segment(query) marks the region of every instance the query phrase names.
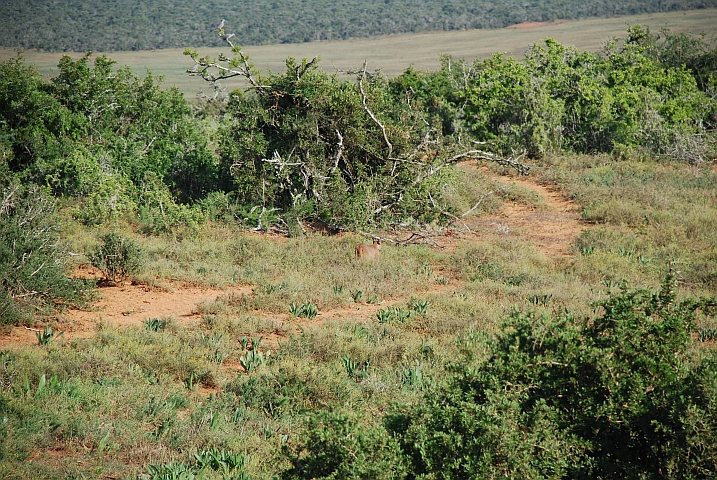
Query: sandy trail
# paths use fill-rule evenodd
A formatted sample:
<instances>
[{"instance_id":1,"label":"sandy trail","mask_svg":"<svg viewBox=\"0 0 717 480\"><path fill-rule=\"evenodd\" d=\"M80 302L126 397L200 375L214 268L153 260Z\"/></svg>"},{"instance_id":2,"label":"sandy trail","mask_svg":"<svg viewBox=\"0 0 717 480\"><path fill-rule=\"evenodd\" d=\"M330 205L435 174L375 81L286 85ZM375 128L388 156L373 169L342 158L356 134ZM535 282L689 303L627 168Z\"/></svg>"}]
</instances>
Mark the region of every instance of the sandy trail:
<instances>
[{"instance_id":1,"label":"sandy trail","mask_svg":"<svg viewBox=\"0 0 717 480\"><path fill-rule=\"evenodd\" d=\"M474 217L465 222L477 237L500 235L510 235L517 236L534 244L537 250L549 258L562 258L571 255L570 247L587 226L581 219L579 207L556 190L537 183L527 177L517 177L499 176L498 180L509 187L515 185L523 187L538 193L544 200L547 209L534 209L524 205L507 203L497 216L489 217ZM488 168L480 168L483 173L490 175ZM473 168L468 165L461 165L460 168Z\"/></svg>"}]
</instances>

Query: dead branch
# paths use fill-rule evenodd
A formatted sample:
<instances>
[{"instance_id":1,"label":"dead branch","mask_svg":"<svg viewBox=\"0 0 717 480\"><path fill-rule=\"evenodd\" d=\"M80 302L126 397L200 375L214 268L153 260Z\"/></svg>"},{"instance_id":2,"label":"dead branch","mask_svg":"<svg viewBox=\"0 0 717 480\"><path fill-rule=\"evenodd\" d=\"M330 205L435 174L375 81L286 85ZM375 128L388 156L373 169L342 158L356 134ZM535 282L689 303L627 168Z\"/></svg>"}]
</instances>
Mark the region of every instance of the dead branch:
<instances>
[{"instance_id":1,"label":"dead branch","mask_svg":"<svg viewBox=\"0 0 717 480\"><path fill-rule=\"evenodd\" d=\"M367 102L367 98L363 88L363 79L365 78L366 74L367 61L365 59L363 66L362 72L359 78L359 89L362 96L362 102L364 109L373 121L378 125L381 130L383 134L384 140L388 148L388 152L385 158L390 158L393 150L393 147L388 138L386 132L384 125L378 120L368 107Z\"/></svg>"},{"instance_id":2,"label":"dead branch","mask_svg":"<svg viewBox=\"0 0 717 480\"><path fill-rule=\"evenodd\" d=\"M249 57L243 52L239 46L234 44L231 39L236 35L233 33L227 34L223 28L225 22L223 19L218 30L218 35L230 46L233 53L237 54L240 62L239 68L233 68L236 58L231 60L221 52L217 60L211 60L209 56L198 58L196 51L192 52L186 49L185 54L190 54L195 63L192 67L187 70L190 76L200 76L206 81L210 82L216 91L219 87L218 81L239 76L243 77L255 88L259 91L271 87L266 85L260 85L256 80L252 71L253 67L249 61ZM216 68L220 73L216 75L208 73L211 68ZM316 59L315 57L307 66L311 65ZM229 66L222 65L226 62Z\"/></svg>"},{"instance_id":3,"label":"dead branch","mask_svg":"<svg viewBox=\"0 0 717 480\"><path fill-rule=\"evenodd\" d=\"M334 165L330 173L333 174L338 168L339 163L340 159L343 155L344 148L343 141L343 137L340 131L336 128L336 133L339 141L338 141L336 154L334 156Z\"/></svg>"},{"instance_id":4,"label":"dead branch","mask_svg":"<svg viewBox=\"0 0 717 480\"><path fill-rule=\"evenodd\" d=\"M496 192L492 190L481 195L476 203L468 210L461 215L460 218L462 218L466 216L472 212L481 204L484 199ZM505 188L501 188L501 190L503 189Z\"/></svg>"},{"instance_id":5,"label":"dead branch","mask_svg":"<svg viewBox=\"0 0 717 480\"><path fill-rule=\"evenodd\" d=\"M503 166L515 168L522 175L527 175L531 167L519 161L526 153L522 153L514 158L507 158L499 156L493 153L482 150L470 150L452 158L452 160L458 161L464 158L477 159L481 159L495 162Z\"/></svg>"},{"instance_id":6,"label":"dead branch","mask_svg":"<svg viewBox=\"0 0 717 480\"><path fill-rule=\"evenodd\" d=\"M428 234L424 233L413 232L407 239L395 241L396 244L403 246L411 244L422 244L434 246L440 248L444 248L444 246L438 243L433 236Z\"/></svg>"},{"instance_id":7,"label":"dead branch","mask_svg":"<svg viewBox=\"0 0 717 480\"><path fill-rule=\"evenodd\" d=\"M295 70L296 76L297 81L301 79L305 73L309 70L309 67L315 63L318 60L318 56L315 56L312 60L304 64L297 66Z\"/></svg>"}]
</instances>

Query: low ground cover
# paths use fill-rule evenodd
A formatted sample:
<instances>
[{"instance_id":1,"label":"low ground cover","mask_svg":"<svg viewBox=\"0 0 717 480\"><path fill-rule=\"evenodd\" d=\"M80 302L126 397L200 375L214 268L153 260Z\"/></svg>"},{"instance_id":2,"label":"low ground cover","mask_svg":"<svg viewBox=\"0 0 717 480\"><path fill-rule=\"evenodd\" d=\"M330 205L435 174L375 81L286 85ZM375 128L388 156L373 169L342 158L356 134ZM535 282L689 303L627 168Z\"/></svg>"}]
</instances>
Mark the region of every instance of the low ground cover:
<instances>
[{"instance_id":1,"label":"low ground cover","mask_svg":"<svg viewBox=\"0 0 717 480\"><path fill-rule=\"evenodd\" d=\"M437 394L456 402L484 361L514 340L544 335L554 344L579 345L581 321L605 317L605 310L643 296L619 297L619 291L645 287L665 294L660 319L677 314L671 305L714 294L717 173L709 163L691 167L681 163L641 159L614 161L608 156L549 157L534 166L532 177L571 197L582 213L584 233L569 242L570 256L548 257L517 231L467 229L490 214L508 225L513 202L545 209L529 195L508 196L448 234L435 231L435 240L446 247L385 245L377 262L356 261L352 253L359 236L310 234L281 240L221 225L209 225L198 233L145 236L126 226L116 230L136 242L145 257L141 268L126 279L161 291L171 281L228 289L195 308L201 320L188 324L177 318L150 318L126 328L100 321L91 337L51 336L45 345L13 345L0 352L1 411L0 476L7 478L135 478L142 475L160 479L184 471L206 478L371 478L426 474L426 478L459 478L460 467L441 477L434 469L436 457L414 450L426 433L419 424L400 424L404 409L430 415L432 406L424 400ZM508 450L493 444L489 434L478 448L492 459L484 465L499 465L516 475L560 476L571 470L561 461L579 452L588 455L581 468L602 468L594 440L566 430L549 409L530 406L531 436L543 428L550 435L534 441L557 442L567 453L562 460L543 455L537 464L517 454L508 467L497 455L522 451L519 436ZM677 377L663 391L669 398L682 387L697 403L685 403L687 414L675 413L665 428L702 452L699 458L672 454L671 471L714 471L713 430L702 395ZM707 304L680 329L681 366L700 378L714 378L714 344L707 333L717 328L716 315ZM77 225L67 237L69 251L89 251L102 242L102 231ZM473 399L483 410L492 404L517 426L529 420L513 403L489 403ZM62 331L70 312L46 315L35 327ZM648 463L625 457L620 461L637 471ZM314 304L317 317L299 315L301 306ZM384 231L383 237L406 238L405 232ZM563 364L566 359L543 352L548 360ZM639 334L636 323L619 335ZM90 257L76 256L73 264L90 263ZM232 285L250 287L243 293L231 292ZM507 381L494 369L492 382ZM355 450L360 461L343 462ZM458 424L446 423L452 439ZM666 291L663 282L671 268L673 273ZM632 369L629 354L620 368ZM486 423L469 428L498 428Z\"/></svg>"}]
</instances>

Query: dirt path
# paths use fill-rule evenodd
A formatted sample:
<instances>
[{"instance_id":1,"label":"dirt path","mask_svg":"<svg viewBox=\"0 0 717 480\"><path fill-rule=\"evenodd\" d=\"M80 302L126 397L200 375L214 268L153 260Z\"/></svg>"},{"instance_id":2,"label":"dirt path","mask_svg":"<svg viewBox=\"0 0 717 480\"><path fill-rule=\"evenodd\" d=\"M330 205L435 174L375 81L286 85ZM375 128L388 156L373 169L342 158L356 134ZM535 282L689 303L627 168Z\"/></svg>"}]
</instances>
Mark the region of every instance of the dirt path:
<instances>
[{"instance_id":1,"label":"dirt path","mask_svg":"<svg viewBox=\"0 0 717 480\"><path fill-rule=\"evenodd\" d=\"M516 177L500 176L495 178L508 188L515 185L531 190L539 194L544 199L545 209L536 209L518 204L506 203L498 215L489 217L468 217L465 222L474 237L485 239L502 235L516 236L533 243L537 250L549 258L560 259L571 255L570 248L574 241L587 227L581 220L579 207L554 189L537 183L527 177ZM473 164L463 163L458 168L474 169ZM490 171L484 167L479 170L490 177ZM465 239L465 235L460 236Z\"/></svg>"},{"instance_id":2,"label":"dirt path","mask_svg":"<svg viewBox=\"0 0 717 480\"><path fill-rule=\"evenodd\" d=\"M486 240L507 235L516 236L534 244L539 251L550 258L563 258L570 255L569 247L586 227L581 221L577 206L551 188L538 184L528 178L496 177L505 186L518 185L538 193L544 200L545 208L533 209L522 205L506 204L498 215L489 217L466 217L463 227L441 241L444 246L454 247L459 243L477 239ZM196 304L205 301L213 301L220 295L227 294L227 290L192 287L170 282L167 291L151 289L141 285L126 285L99 288L100 297L88 311L72 310L64 312L62 326L64 341L94 336L98 322L104 322L119 326L140 325L145 319L172 317L182 326L200 321L201 317L196 311ZM341 318L367 319L375 316L378 310L389 305L358 304L349 307L321 312L312 323L319 324L324 321ZM12 329L9 334L0 335L0 350L16 345L37 344L36 330L21 327ZM298 331L304 320L291 318L286 314L273 317ZM90 266L76 273L85 278L101 278L101 273ZM251 294L251 286L241 287L231 287L232 292ZM438 293L442 290L456 288L453 282L450 286L436 285L430 293ZM268 334L269 343L275 343L279 336ZM476 169L473 165L466 163L458 167ZM481 169L487 176L492 174L486 169Z\"/></svg>"}]
</instances>

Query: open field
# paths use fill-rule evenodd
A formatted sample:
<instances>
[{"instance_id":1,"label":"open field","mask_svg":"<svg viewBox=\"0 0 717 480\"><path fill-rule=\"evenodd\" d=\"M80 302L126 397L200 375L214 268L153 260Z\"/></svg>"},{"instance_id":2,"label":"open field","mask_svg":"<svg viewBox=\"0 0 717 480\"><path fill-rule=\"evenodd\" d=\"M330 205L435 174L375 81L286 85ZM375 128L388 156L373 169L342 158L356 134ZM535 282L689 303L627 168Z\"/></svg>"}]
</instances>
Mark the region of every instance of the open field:
<instances>
[{"instance_id":1,"label":"open field","mask_svg":"<svg viewBox=\"0 0 717 480\"><path fill-rule=\"evenodd\" d=\"M488 57L497 51L520 55L533 43L551 37L566 45L572 45L583 50L598 50L610 37L624 37L627 26L638 24L648 25L656 34L661 28L668 28L674 32L706 33L709 38L717 33L717 8L691 11L639 15L605 19L595 19L547 24L524 24L496 30L477 30L457 32L438 32L391 36L343 41L260 46L244 48L260 69L281 72L286 57L304 58L321 57L323 67L328 71L342 71L359 68L366 59L369 69L380 69L389 76L397 75L411 65L420 70L436 70L439 66L439 55L443 53L469 60ZM189 76L184 72L192 63L180 48L161 51L112 52L107 55L122 65L130 65L135 72L142 76L147 69L165 76L167 85L175 85L191 99L203 86L201 80ZM26 51L24 55L28 62L37 66L41 73L48 76L56 74L56 66L62 54ZM0 49L0 61L12 56L17 52L11 49ZM209 49L199 51L216 55L223 50ZM81 53L72 53L72 57L80 57Z\"/></svg>"}]
</instances>

